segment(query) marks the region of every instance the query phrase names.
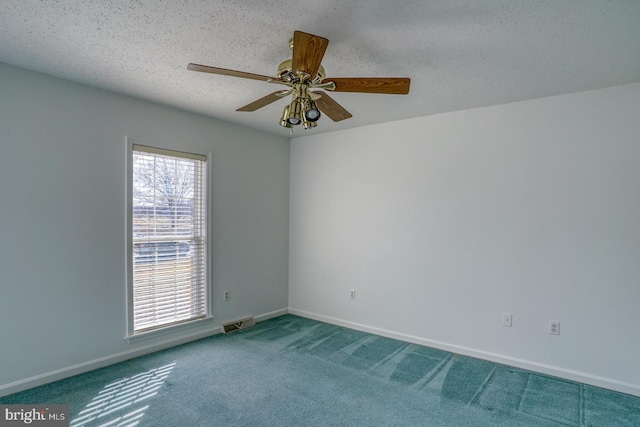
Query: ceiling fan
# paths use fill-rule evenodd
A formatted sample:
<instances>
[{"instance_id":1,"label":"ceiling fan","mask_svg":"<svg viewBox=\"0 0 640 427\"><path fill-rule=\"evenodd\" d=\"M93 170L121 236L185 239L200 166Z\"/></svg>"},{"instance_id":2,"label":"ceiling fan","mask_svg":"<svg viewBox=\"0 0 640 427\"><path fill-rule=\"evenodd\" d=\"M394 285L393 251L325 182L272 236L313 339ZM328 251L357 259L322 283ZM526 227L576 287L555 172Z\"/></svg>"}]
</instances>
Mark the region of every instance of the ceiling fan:
<instances>
[{"instance_id":1,"label":"ceiling fan","mask_svg":"<svg viewBox=\"0 0 640 427\"><path fill-rule=\"evenodd\" d=\"M322 112L335 122L353 117L350 113L327 94L319 89L328 91L388 94L409 94L410 78L348 78L326 78L324 67L320 64L329 43L329 39L295 30L294 36L289 42L293 57L284 61L278 67L278 77L272 77L245 72L190 63L187 67L189 70L256 80L288 86L287 89L276 91L235 110L246 112L255 111L289 95L293 95L291 101L284 109L280 125L287 128L302 124L305 129L316 127Z\"/></svg>"}]
</instances>

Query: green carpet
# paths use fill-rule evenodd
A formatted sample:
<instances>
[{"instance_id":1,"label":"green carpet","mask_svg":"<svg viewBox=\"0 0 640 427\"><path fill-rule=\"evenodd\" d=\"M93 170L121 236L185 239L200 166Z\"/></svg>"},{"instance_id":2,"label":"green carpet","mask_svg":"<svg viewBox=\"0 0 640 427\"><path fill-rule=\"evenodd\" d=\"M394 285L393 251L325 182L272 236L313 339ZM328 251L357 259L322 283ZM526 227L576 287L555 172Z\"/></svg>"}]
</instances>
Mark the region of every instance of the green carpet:
<instances>
[{"instance_id":1,"label":"green carpet","mask_svg":"<svg viewBox=\"0 0 640 427\"><path fill-rule=\"evenodd\" d=\"M152 427L235 426L600 426L640 426L640 398L523 370L369 334L290 315L286 315L228 335L219 335L142 357L2 398L0 404L25 403L70 404L71 426L148 426Z\"/></svg>"}]
</instances>

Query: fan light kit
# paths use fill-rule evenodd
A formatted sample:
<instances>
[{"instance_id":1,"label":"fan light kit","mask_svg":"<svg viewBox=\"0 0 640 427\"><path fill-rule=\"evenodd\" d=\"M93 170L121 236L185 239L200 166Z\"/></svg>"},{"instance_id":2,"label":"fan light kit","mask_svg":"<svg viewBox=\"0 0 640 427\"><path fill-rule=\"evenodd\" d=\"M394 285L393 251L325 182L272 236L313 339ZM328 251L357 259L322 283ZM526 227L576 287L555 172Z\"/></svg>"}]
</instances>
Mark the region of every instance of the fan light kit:
<instances>
[{"instance_id":1,"label":"fan light kit","mask_svg":"<svg viewBox=\"0 0 640 427\"><path fill-rule=\"evenodd\" d=\"M265 81L271 83L287 86L288 89L276 91L238 109L235 111L248 112L254 111L285 97L291 95L291 102L285 106L280 122L281 127L291 128L301 124L305 129L314 128L323 113L335 122L350 118L352 115L325 92L321 91L372 93L385 94L409 94L410 78L326 78L324 67L320 64L329 43L328 39L299 31L295 31L294 36L289 42L289 46L293 52L292 58L284 61L278 66L278 78L238 71L190 63L187 68L194 71Z\"/></svg>"}]
</instances>

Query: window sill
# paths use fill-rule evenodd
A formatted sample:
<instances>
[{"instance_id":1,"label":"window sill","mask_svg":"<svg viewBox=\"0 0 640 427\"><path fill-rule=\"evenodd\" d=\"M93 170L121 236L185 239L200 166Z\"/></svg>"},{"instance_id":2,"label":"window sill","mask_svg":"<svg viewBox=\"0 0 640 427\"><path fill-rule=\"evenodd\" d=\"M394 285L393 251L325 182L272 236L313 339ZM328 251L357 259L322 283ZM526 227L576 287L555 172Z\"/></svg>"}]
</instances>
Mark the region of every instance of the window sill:
<instances>
[{"instance_id":1,"label":"window sill","mask_svg":"<svg viewBox=\"0 0 640 427\"><path fill-rule=\"evenodd\" d=\"M185 330L189 330L198 327L202 327L213 323L214 317L208 317L196 320L153 330L125 336L129 344L154 338L178 333Z\"/></svg>"}]
</instances>

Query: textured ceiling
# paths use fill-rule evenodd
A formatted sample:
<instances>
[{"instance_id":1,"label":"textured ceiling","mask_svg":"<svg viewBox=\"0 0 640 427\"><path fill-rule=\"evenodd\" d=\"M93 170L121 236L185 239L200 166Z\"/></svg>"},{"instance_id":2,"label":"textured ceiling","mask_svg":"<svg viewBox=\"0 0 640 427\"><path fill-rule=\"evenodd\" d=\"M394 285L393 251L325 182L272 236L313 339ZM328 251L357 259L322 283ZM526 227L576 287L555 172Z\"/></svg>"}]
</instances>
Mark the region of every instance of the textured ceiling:
<instances>
[{"instance_id":1,"label":"textured ceiling","mask_svg":"<svg viewBox=\"0 0 640 427\"><path fill-rule=\"evenodd\" d=\"M282 135L289 135L289 131L277 125L286 101L282 100L249 114L235 109L280 88L264 82L188 71L185 66L190 62L275 76L278 63L292 55L287 44L295 29L329 38L330 42L323 61L328 77L412 77L410 95L335 93L331 96L353 114L353 118L337 123L323 116L315 130L294 129L295 136L344 129L369 124L606 87L640 81L640 0L500 0L396 1L294 0L246 1L238 0L0 0L0 61L77 82L165 104Z\"/></svg>"}]
</instances>

